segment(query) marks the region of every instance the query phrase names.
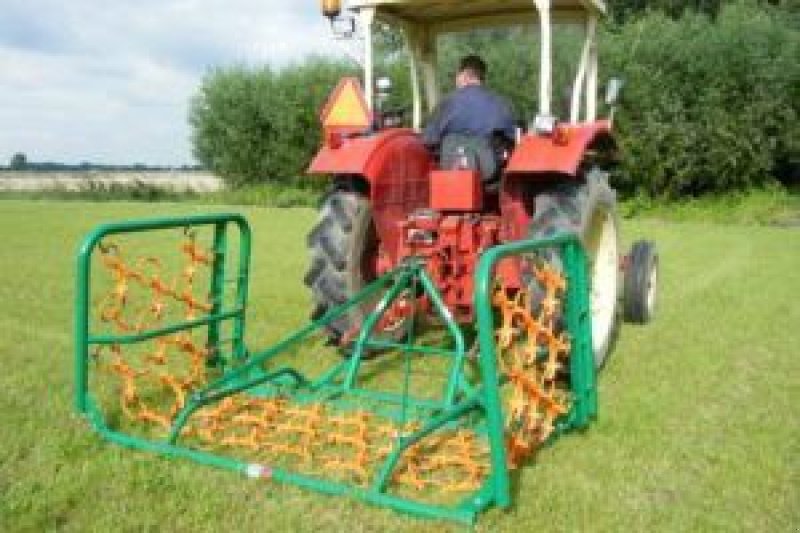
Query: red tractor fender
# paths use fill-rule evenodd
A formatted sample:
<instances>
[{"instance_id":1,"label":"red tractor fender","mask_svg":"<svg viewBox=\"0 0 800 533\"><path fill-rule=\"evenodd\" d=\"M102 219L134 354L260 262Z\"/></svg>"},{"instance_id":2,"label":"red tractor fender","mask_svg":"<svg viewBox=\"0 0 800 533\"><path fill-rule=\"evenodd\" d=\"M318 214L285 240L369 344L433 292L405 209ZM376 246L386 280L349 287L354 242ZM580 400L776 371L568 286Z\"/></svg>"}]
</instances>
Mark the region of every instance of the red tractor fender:
<instances>
[{"instance_id":1,"label":"red tractor fender","mask_svg":"<svg viewBox=\"0 0 800 533\"><path fill-rule=\"evenodd\" d=\"M610 137L612 130L610 120L601 120L595 122L577 125L559 125L554 133L548 136L536 134L525 135L515 149L506 168L506 175L512 177L519 174L554 173L576 176L580 165L590 147L598 140Z\"/></svg>"},{"instance_id":2,"label":"red tractor fender","mask_svg":"<svg viewBox=\"0 0 800 533\"><path fill-rule=\"evenodd\" d=\"M312 161L308 169L309 174L348 175L363 176L370 184L372 203L377 206L388 203L403 203L408 199L408 193L415 197L422 193L422 198L413 198L418 201L427 201L428 175L434 164L432 156L422 143L417 133L410 129L390 129L370 135L345 136L339 139L334 138L322 147Z\"/></svg>"},{"instance_id":3,"label":"red tractor fender","mask_svg":"<svg viewBox=\"0 0 800 533\"><path fill-rule=\"evenodd\" d=\"M380 241L390 263L397 264L401 258L392 256L399 247L402 236L401 224L413 210L430 207L430 172L434 165L434 159L413 129L389 129L369 135L339 136L334 132L317 154L308 169L308 173L341 176L361 176L369 184L369 194L373 217Z\"/></svg>"},{"instance_id":4,"label":"red tractor fender","mask_svg":"<svg viewBox=\"0 0 800 533\"><path fill-rule=\"evenodd\" d=\"M367 176L366 173L371 159L380 149L391 141L399 132L386 132L388 133L370 136L364 136L356 134L351 137L343 136L338 138L334 137L323 145L313 159L307 171L310 174L350 175L361 175L373 180L376 176Z\"/></svg>"}]
</instances>

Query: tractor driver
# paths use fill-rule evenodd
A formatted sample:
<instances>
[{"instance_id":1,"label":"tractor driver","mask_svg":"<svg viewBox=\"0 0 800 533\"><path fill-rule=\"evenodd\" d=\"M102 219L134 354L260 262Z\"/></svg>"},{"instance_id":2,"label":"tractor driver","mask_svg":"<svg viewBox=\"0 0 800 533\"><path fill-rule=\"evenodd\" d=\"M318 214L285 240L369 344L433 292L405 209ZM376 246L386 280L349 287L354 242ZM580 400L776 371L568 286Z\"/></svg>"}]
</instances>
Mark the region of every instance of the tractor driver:
<instances>
[{"instance_id":1,"label":"tractor driver","mask_svg":"<svg viewBox=\"0 0 800 533\"><path fill-rule=\"evenodd\" d=\"M456 77L456 88L435 110L423 132L423 142L431 149L441 149L442 166L447 166L448 155L447 136L454 136L462 138L476 138L487 143L497 155L512 145L515 137L515 126L510 109L505 101L484 86L487 70L485 62L478 55L468 55L461 59Z\"/></svg>"}]
</instances>

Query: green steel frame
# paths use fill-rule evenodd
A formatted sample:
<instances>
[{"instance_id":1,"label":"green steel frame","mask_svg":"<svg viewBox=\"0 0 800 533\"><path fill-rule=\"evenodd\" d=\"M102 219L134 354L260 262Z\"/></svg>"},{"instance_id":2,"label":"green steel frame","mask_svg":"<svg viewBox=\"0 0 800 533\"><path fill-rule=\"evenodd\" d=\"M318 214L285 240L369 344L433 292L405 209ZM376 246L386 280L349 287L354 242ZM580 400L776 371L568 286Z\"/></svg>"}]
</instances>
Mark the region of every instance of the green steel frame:
<instances>
[{"instance_id":1,"label":"green steel frame","mask_svg":"<svg viewBox=\"0 0 800 533\"><path fill-rule=\"evenodd\" d=\"M332 494L345 494L419 516L473 523L477 515L492 504L504 508L511 505L509 471L507 467L501 394L502 383L496 365L494 316L491 300L495 268L500 261L550 247L561 249L568 285L565 308L566 326L571 339L570 373L573 398L571 411L558 421L556 435L573 428L584 428L596 414L597 405L592 347L586 257L575 235L562 235L543 240L514 242L493 248L482 254L476 272L474 299L477 315L479 381L471 384L463 371L466 354L464 334L445 304L421 261L411 258L395 270L372 282L351 300L261 352L251 353L243 346L250 252L250 227L240 215L208 215L182 218L139 221L101 226L91 233L79 248L77 267L75 342L76 407L103 437L121 445L234 470L251 477L261 477L267 472L270 478ZM376 411L402 424L411 418L422 423L417 431L396 437L393 449L367 488L291 472L272 466L249 463L190 448L179 442L181 431L197 410L240 392L264 396L288 395L299 404L323 401L343 409L362 406L364 401L373 402ZM90 330L91 256L101 240L111 235L196 226L214 226L214 261L211 284L213 308L206 317L135 335L94 335ZM97 345L133 344L180 331L207 326L210 346L219 341L219 326L226 321L234 321L234 358L219 378L193 394L175 420L165 441L155 441L123 433L110 428L88 387L90 347ZM391 476L406 450L438 429L468 427L483 437L489 446L490 470L482 487L455 505L448 506L409 499L388 492ZM362 389L357 383L364 356L371 349L391 349L408 356L412 354L447 357L450 361L447 383L438 401L410 396L407 386L402 394ZM337 362L313 381L292 367L277 365L276 358L323 330L325 326L357 306L376 301L355 339L350 357ZM404 341L390 342L374 337L373 330L394 301L410 291L424 292L452 339L452 349L421 345L414 335L413 318L407 322ZM229 226L238 226L240 237L236 300L231 310L219 305L227 255ZM406 385L410 370L406 364Z\"/></svg>"}]
</instances>

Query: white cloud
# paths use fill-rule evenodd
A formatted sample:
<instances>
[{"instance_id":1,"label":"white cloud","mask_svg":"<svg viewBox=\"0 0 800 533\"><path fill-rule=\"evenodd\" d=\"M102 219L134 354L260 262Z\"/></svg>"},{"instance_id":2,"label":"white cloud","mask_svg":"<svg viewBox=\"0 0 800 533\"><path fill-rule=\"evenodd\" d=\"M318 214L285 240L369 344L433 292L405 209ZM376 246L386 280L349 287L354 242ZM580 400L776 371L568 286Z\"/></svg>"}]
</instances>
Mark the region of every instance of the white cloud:
<instances>
[{"instance_id":1,"label":"white cloud","mask_svg":"<svg viewBox=\"0 0 800 533\"><path fill-rule=\"evenodd\" d=\"M312 53L324 53L332 50L325 21L318 13L317 1L243 0L117 0L108 3L97 0L4 0L3 15L0 19L0 160L8 160L15 151L25 152L31 160L41 161L172 164L192 162L186 117L190 100L208 67L235 63L283 65Z\"/></svg>"}]
</instances>

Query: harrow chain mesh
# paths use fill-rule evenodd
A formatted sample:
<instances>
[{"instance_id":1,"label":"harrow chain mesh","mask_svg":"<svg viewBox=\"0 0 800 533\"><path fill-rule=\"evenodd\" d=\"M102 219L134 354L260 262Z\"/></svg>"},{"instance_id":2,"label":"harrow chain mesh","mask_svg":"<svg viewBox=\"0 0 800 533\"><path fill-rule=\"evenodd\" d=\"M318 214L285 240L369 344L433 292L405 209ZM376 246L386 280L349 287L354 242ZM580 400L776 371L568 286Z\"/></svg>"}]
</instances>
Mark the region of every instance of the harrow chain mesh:
<instances>
[{"instance_id":1,"label":"harrow chain mesh","mask_svg":"<svg viewBox=\"0 0 800 533\"><path fill-rule=\"evenodd\" d=\"M238 448L263 461L280 459L302 465L310 470L321 469L364 485L392 450L397 438L417 428L415 424L399 425L363 410L347 413L333 411L321 403L297 405L282 397L262 398L238 394L199 410L182 432L185 437L196 439L203 448ZM493 303L501 319L496 332L499 370L510 384L510 395L504 406L506 414L506 440L509 468L516 468L552 434L557 419L569 411L569 393L563 375L570 348L569 339L556 326L567 281L558 271L546 265L534 268L534 276L545 292L537 314L533 313L529 290L512 291L499 285L494 288ZM118 344L98 348L94 354L99 361L108 351L110 361L104 367L119 380L119 403L124 416L133 421L167 431L191 394L207 383L207 362L217 348L203 345L186 332L153 339L154 348L135 363L124 355L124 345ZM99 319L122 334L146 331L163 323L167 310L176 303L185 321L212 310L213 303L195 295L195 281L200 271L213 266L214 254L198 245L190 233L179 249L185 263L171 284L164 280L162 262L150 257L139 260L130 267L115 244L101 247L103 264L114 285L99 303ZM478 490L489 472L488 448L472 430L443 430L417 443L404 453L392 479L396 484L416 490L435 489L446 493ZM130 302L133 289L149 293L149 305L132 313ZM161 391L159 409L145 401L142 389L147 386ZM181 373L172 370L180 362L185 370Z\"/></svg>"},{"instance_id":2,"label":"harrow chain mesh","mask_svg":"<svg viewBox=\"0 0 800 533\"><path fill-rule=\"evenodd\" d=\"M515 469L553 434L557 419L569 412L570 402L569 386L564 377L570 352L570 340L558 325L566 288L566 280L560 272L547 263L532 265L534 279L543 294L537 306L532 300L530 289L511 291L499 284L494 288L493 303L500 317L500 325L497 329L496 336L499 369L510 385L510 396L505 403L507 460L510 468Z\"/></svg>"}]
</instances>

